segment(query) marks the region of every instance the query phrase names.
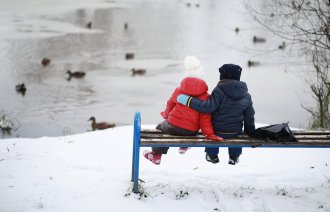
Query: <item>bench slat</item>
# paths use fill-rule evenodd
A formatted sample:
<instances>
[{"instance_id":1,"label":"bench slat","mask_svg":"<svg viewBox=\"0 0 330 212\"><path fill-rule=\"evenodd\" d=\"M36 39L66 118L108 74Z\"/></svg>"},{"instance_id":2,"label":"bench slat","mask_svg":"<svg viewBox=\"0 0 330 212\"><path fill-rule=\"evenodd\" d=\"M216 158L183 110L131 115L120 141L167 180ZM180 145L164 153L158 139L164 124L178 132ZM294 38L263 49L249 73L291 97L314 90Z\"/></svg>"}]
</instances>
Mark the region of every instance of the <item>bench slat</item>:
<instances>
[{"instance_id":1,"label":"bench slat","mask_svg":"<svg viewBox=\"0 0 330 212\"><path fill-rule=\"evenodd\" d=\"M235 146L250 147L256 147L260 146L269 147L318 147L316 148L323 147L330 147L330 142L328 141L322 141L324 142L316 141L293 142L263 142L249 141L235 140L237 141L232 140L219 142L207 141L201 141L195 140L197 141L187 140L145 140L140 143L141 146L162 147L168 146L169 147L179 146L200 147L214 146L221 147Z\"/></svg>"},{"instance_id":2,"label":"bench slat","mask_svg":"<svg viewBox=\"0 0 330 212\"><path fill-rule=\"evenodd\" d=\"M295 136L298 135L330 135L330 131L293 131L293 133Z\"/></svg>"},{"instance_id":3,"label":"bench slat","mask_svg":"<svg viewBox=\"0 0 330 212\"><path fill-rule=\"evenodd\" d=\"M329 140L313 139L303 140L305 139L298 140L298 142L283 142L271 140L267 140L249 139L242 139L238 138L230 139L226 139L223 141L213 141L208 139L198 138L191 138L193 139L185 138L165 138L161 139L155 138L150 139L146 138L141 139L141 143L146 142L160 142L164 143L173 141L177 143L180 142L192 142L190 143L197 142L206 142L221 143L225 142L229 143L234 142L245 142L250 143L248 142L275 143L318 143L316 142L323 143L330 143L330 141Z\"/></svg>"},{"instance_id":4,"label":"bench slat","mask_svg":"<svg viewBox=\"0 0 330 212\"><path fill-rule=\"evenodd\" d=\"M300 135L326 135L330 136L330 131L302 131L298 130L300 131L293 131L293 133L295 136ZM165 133L159 130L155 129L142 129L141 132L141 134L165 134ZM197 133L200 135L201 135L201 132Z\"/></svg>"},{"instance_id":5,"label":"bench slat","mask_svg":"<svg viewBox=\"0 0 330 212\"><path fill-rule=\"evenodd\" d=\"M226 139L220 142L214 141L207 139L199 133L198 136L182 136L170 135L156 129L142 129L141 134L140 142L141 146L189 146L193 147L214 146L222 147L229 146L258 147L256 146L279 147L330 147L330 131L295 131L294 134L298 141L299 142L283 142L268 140L268 141L251 138L246 135L241 135L236 138Z\"/></svg>"},{"instance_id":6,"label":"bench slat","mask_svg":"<svg viewBox=\"0 0 330 212\"><path fill-rule=\"evenodd\" d=\"M181 136L165 134L150 134L142 133L141 135L141 139L167 139L169 138L174 139L178 139L183 137L187 139L195 139L199 137L200 138L204 138L203 136L199 135L198 137L196 136ZM295 135L295 137L299 140L330 140L330 135ZM252 139L245 135L242 135L237 138L241 139L245 139L249 140Z\"/></svg>"}]
</instances>

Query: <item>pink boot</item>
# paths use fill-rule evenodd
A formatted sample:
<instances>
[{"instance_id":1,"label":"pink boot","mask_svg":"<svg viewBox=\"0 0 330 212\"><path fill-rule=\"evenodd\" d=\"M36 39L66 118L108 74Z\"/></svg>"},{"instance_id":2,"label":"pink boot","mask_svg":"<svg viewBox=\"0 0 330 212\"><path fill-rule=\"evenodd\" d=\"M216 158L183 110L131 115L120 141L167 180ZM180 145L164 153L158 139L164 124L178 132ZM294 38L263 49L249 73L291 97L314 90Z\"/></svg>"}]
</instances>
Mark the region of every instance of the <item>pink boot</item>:
<instances>
[{"instance_id":1,"label":"pink boot","mask_svg":"<svg viewBox=\"0 0 330 212\"><path fill-rule=\"evenodd\" d=\"M180 147L178 151L180 154L185 154L188 149L190 149L190 147Z\"/></svg>"},{"instance_id":2,"label":"pink boot","mask_svg":"<svg viewBox=\"0 0 330 212\"><path fill-rule=\"evenodd\" d=\"M143 153L144 157L149 160L153 163L157 165L159 165L161 161L161 158L162 154L158 154L152 151L145 150Z\"/></svg>"}]
</instances>

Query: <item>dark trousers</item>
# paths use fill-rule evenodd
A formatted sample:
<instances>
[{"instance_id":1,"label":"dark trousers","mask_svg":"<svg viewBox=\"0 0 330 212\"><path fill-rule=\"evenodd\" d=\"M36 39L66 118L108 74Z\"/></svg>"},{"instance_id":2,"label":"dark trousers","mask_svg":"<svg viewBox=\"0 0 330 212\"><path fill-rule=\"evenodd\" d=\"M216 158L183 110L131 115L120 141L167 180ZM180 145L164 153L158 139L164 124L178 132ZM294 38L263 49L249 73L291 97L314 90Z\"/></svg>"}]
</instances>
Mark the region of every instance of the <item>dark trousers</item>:
<instances>
[{"instance_id":1,"label":"dark trousers","mask_svg":"<svg viewBox=\"0 0 330 212\"><path fill-rule=\"evenodd\" d=\"M197 135L198 132L195 132L191 131L181 128L174 126L171 124L166 120L164 120L164 121L157 125L156 129L160 130L166 133L171 135L188 136L193 136ZM158 154L167 154L169 147L154 147L153 146L152 151Z\"/></svg>"},{"instance_id":2,"label":"dark trousers","mask_svg":"<svg viewBox=\"0 0 330 212\"><path fill-rule=\"evenodd\" d=\"M242 148L240 147L230 147L229 146L228 151L229 156L235 156L237 157L241 155L242 153ZM213 148L205 148L205 152L210 155L218 155L219 151L219 148L215 147L211 147ZM217 133L215 134L225 139L234 138L241 134L239 133L227 134L223 134Z\"/></svg>"}]
</instances>

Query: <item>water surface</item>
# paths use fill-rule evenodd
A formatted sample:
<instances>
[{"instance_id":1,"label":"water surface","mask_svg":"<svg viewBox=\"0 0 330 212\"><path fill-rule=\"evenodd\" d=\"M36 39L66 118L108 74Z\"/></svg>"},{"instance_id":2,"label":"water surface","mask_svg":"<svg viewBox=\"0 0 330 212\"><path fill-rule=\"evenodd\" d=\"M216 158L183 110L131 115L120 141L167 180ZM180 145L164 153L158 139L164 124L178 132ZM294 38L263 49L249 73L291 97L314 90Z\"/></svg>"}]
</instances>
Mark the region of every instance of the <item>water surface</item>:
<instances>
[{"instance_id":1,"label":"water surface","mask_svg":"<svg viewBox=\"0 0 330 212\"><path fill-rule=\"evenodd\" d=\"M206 71L205 79L211 92L219 78L218 67L225 63L236 63L243 67L242 80L247 82L256 110L256 121L263 123L289 122L292 127L307 127L309 116L299 105L312 103L308 88L301 73L300 59L294 58L289 60L285 51L273 51L282 41L265 32L254 24L242 5L238 2L206 0L199 2L199 8L193 1L189 8L184 1L148 0L128 1L100 1L96 3L88 0L61 2L35 0L28 3L22 0L16 0L9 3L0 2L1 31L0 42L1 51L0 56L2 63L0 70L1 83L0 96L0 110L19 122L20 127L10 135L3 135L3 137L13 136L28 137L53 136L85 132L91 129L89 119L92 115L99 121L105 121L122 125L133 124L134 111L141 111L143 124L155 124L163 120L159 114L165 107L167 100L184 75L183 59L187 55L194 55L200 58ZM72 79L68 81L65 74L67 70L87 72L83 79ZM148 70L145 76L132 76L131 68L142 68ZM25 83L27 91L24 96L14 90L17 83ZM263 44L253 44L252 39L254 35L267 37L267 42ZM261 66L248 68L247 60L260 60ZM51 58L50 66L44 67L39 63L43 57ZM134 60L125 60L126 52L133 52L135 56ZM92 22L92 29L85 27L88 22ZM234 31L236 27L240 28L239 34ZM124 23L128 23L128 29L124 28Z\"/></svg>"}]
</instances>

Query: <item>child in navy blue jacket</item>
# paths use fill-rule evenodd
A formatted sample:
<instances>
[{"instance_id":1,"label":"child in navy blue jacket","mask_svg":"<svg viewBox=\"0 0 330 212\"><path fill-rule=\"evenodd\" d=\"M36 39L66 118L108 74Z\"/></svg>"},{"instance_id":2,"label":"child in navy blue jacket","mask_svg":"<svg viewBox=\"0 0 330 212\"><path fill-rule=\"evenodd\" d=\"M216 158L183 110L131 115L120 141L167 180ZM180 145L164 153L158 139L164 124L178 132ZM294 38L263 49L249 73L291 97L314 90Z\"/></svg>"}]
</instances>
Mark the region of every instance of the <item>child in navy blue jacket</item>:
<instances>
[{"instance_id":1,"label":"child in navy blue jacket","mask_svg":"<svg viewBox=\"0 0 330 212\"><path fill-rule=\"evenodd\" d=\"M212 113L212 122L215 134L225 139L237 137L238 135L242 134L244 125L244 133L251 136L255 129L254 116L255 112L253 106L252 100L245 82L240 81L241 72L242 70L240 66L232 64L225 64L219 68L220 76L220 80L218 84L214 89L209 99L205 101L202 101L196 98L186 95L179 95L177 99L180 103L200 112L205 113ZM239 157L242 152L242 148L238 147L228 148L229 156L229 164L234 165L239 162ZM206 160L213 163L218 163L219 161L218 155L219 151L219 148L205 148L206 156Z\"/></svg>"}]
</instances>

